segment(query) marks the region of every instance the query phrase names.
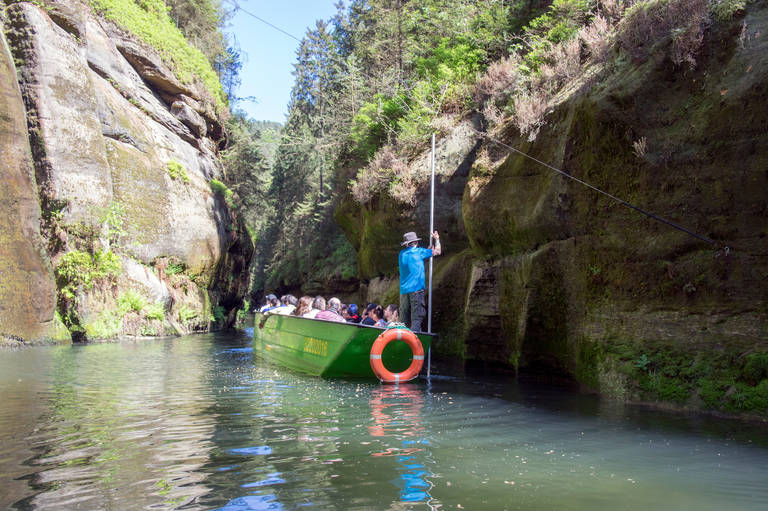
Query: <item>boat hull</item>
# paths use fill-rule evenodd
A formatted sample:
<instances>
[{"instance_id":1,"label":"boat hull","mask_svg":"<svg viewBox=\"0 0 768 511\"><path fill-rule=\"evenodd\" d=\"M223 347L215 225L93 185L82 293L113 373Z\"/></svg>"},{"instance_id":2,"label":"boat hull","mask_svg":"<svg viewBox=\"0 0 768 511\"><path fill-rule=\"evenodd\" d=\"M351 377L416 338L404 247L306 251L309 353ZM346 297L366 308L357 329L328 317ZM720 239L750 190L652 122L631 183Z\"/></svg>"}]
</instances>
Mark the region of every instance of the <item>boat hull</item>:
<instances>
[{"instance_id":1,"label":"boat hull","mask_svg":"<svg viewBox=\"0 0 768 511\"><path fill-rule=\"evenodd\" d=\"M386 329L347 323L339 323L292 316L274 315L264 315L256 312L254 330L254 351L263 357L287 368L312 375L330 378L376 378L370 366L370 352L374 341ZM394 372L403 371L412 361L412 353L406 342L392 342L387 346L382 357L385 367ZM435 336L427 333L416 333L426 353Z\"/></svg>"}]
</instances>

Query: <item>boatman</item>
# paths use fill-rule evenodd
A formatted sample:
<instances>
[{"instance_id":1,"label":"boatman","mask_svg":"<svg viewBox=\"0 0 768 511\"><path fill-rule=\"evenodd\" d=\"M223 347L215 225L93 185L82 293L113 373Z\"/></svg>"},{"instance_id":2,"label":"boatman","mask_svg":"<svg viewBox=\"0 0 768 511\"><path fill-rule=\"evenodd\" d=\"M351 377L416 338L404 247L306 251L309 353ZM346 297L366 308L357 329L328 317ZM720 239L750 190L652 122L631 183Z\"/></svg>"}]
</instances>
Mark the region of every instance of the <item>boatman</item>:
<instances>
[{"instance_id":1,"label":"boatman","mask_svg":"<svg viewBox=\"0 0 768 511\"><path fill-rule=\"evenodd\" d=\"M419 239L415 232L408 232L404 234L401 246L407 247L400 251L399 256L400 291L400 318L412 331L421 331L422 322L426 312L425 307L425 269L424 260L441 254L441 248L438 231L434 231L431 236L433 242L428 249L418 247Z\"/></svg>"}]
</instances>

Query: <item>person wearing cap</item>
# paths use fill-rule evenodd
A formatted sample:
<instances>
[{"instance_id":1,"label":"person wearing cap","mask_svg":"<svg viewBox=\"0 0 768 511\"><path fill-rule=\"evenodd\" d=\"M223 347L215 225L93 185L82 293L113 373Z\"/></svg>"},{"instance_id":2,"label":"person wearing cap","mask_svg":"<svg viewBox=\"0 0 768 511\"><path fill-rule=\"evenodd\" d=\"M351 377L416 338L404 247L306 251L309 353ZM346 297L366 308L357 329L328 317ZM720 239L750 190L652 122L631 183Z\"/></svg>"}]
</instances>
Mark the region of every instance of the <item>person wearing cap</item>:
<instances>
[{"instance_id":1,"label":"person wearing cap","mask_svg":"<svg viewBox=\"0 0 768 511\"><path fill-rule=\"evenodd\" d=\"M268 294L265 299L266 304L260 308L259 312L266 312L271 310L279 306L280 302L274 294Z\"/></svg>"},{"instance_id":2,"label":"person wearing cap","mask_svg":"<svg viewBox=\"0 0 768 511\"><path fill-rule=\"evenodd\" d=\"M421 331L422 320L426 314L425 303L425 273L424 260L441 254L441 248L438 231L434 231L431 236L433 243L429 248L418 247L418 241L420 241L415 232L408 232L404 234L401 246L407 247L400 251L399 256L400 290L400 320L413 331Z\"/></svg>"},{"instance_id":3,"label":"person wearing cap","mask_svg":"<svg viewBox=\"0 0 768 511\"><path fill-rule=\"evenodd\" d=\"M360 323L361 319L358 313L358 306L353 303L348 305L348 313L347 322L354 323Z\"/></svg>"},{"instance_id":4,"label":"person wearing cap","mask_svg":"<svg viewBox=\"0 0 768 511\"><path fill-rule=\"evenodd\" d=\"M294 312L297 306L298 301L296 297L292 295L288 294L281 298L281 305L269 311L270 314L293 315Z\"/></svg>"}]
</instances>

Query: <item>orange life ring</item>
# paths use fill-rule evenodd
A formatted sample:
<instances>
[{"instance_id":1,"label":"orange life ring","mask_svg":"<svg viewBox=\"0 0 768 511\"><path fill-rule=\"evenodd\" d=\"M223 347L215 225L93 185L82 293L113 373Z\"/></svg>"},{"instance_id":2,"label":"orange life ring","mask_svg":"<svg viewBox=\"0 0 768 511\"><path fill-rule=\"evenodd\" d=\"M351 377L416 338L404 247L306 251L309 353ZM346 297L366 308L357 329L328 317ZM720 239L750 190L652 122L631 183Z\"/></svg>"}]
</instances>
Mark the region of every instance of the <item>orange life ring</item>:
<instances>
[{"instance_id":1,"label":"orange life ring","mask_svg":"<svg viewBox=\"0 0 768 511\"><path fill-rule=\"evenodd\" d=\"M389 383L405 382L414 379L419 373L422 367L424 359L424 353L422 344L416 335L411 330L400 328L394 328L387 330L377 337L372 346L370 354L370 362L373 372L382 382ZM412 350L413 358L409 367L403 373L392 373L384 367L381 356L385 347L393 340L402 340L406 342Z\"/></svg>"}]
</instances>

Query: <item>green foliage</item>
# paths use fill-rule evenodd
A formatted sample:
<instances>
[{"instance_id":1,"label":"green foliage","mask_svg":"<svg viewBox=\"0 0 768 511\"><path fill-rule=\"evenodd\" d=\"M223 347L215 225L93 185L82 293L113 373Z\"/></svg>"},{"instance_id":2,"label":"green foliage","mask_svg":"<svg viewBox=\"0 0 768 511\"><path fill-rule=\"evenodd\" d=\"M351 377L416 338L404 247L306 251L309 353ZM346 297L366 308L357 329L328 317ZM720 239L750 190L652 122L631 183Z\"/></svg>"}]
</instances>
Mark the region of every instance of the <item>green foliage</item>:
<instances>
[{"instance_id":1,"label":"green foliage","mask_svg":"<svg viewBox=\"0 0 768 511\"><path fill-rule=\"evenodd\" d=\"M344 278L357 272L355 255L339 257L338 253L354 249L334 245L340 229L333 222L333 212L346 193L360 191L361 202L368 203L376 196L387 194L402 204L412 205L422 184L417 173L409 171L409 162L428 145L429 137L448 115L461 116L473 108L470 91L489 63L516 50L530 52L529 46L515 48L513 34L550 7L549 2L466 0L414 0L394 3L382 0L353 0L347 9L341 7L330 23L321 22L309 29L298 50L288 119L281 131L274 158L260 159L256 130L240 120L230 126L237 143L227 164L227 185L231 187L256 241L253 284L259 290ZM590 18L588 0L559 0L522 36L527 42L546 41L545 48L575 33ZM507 75L517 77L519 58L513 58ZM382 153L391 150L396 157L374 166ZM271 173L251 170L259 169L272 162ZM539 104L547 105L546 98L532 97ZM505 108L500 99L497 108Z\"/></svg>"},{"instance_id":2,"label":"green foliage","mask_svg":"<svg viewBox=\"0 0 768 511\"><path fill-rule=\"evenodd\" d=\"M66 253L60 260L55 271L61 292L66 298L74 298L76 290L80 287L86 290L92 289L95 283L118 277L122 272L122 266L119 256L110 251L97 251L92 255L86 252L76 250Z\"/></svg>"},{"instance_id":3,"label":"green foliage","mask_svg":"<svg viewBox=\"0 0 768 511\"><path fill-rule=\"evenodd\" d=\"M755 386L738 383L732 387L733 391L731 395L728 396L725 408L730 411L737 412L759 412L765 414L768 409L768 378Z\"/></svg>"},{"instance_id":4,"label":"green foliage","mask_svg":"<svg viewBox=\"0 0 768 511\"><path fill-rule=\"evenodd\" d=\"M122 323L122 319L123 315L117 311L112 311L106 310L101 312L84 326L84 330L89 339L103 339L115 337L119 334Z\"/></svg>"},{"instance_id":5,"label":"green foliage","mask_svg":"<svg viewBox=\"0 0 768 511\"><path fill-rule=\"evenodd\" d=\"M219 180L215 179L210 179L209 185L212 191L223 198L229 207L234 207L234 194L224 183Z\"/></svg>"},{"instance_id":6,"label":"green foliage","mask_svg":"<svg viewBox=\"0 0 768 511\"><path fill-rule=\"evenodd\" d=\"M151 304L146 305L144 309L145 317L150 320L163 320L165 316L165 308L163 302L156 302Z\"/></svg>"},{"instance_id":7,"label":"green foliage","mask_svg":"<svg viewBox=\"0 0 768 511\"><path fill-rule=\"evenodd\" d=\"M229 144L227 150L222 153L221 159L227 176L232 186L231 190L238 198L237 204L230 198L232 205L237 207L237 214L241 215L251 238L255 240L263 228L270 206L268 191L271 183L270 160L274 158L281 126L275 123L259 122L249 119L241 113L236 113L228 123Z\"/></svg>"},{"instance_id":8,"label":"green foliage","mask_svg":"<svg viewBox=\"0 0 768 511\"><path fill-rule=\"evenodd\" d=\"M638 359L634 361L634 366L641 370L642 371L646 371L650 363L650 359L644 354L642 354Z\"/></svg>"},{"instance_id":9,"label":"green foliage","mask_svg":"<svg viewBox=\"0 0 768 511\"><path fill-rule=\"evenodd\" d=\"M185 83L191 83L196 80L200 80L211 95L216 105L223 110L226 106L226 99L219 79L205 55L196 48L190 45L169 15L167 7L163 0L90 0L91 5L106 18L137 37L155 49L171 67L181 81Z\"/></svg>"},{"instance_id":10,"label":"green foliage","mask_svg":"<svg viewBox=\"0 0 768 511\"><path fill-rule=\"evenodd\" d=\"M236 317L236 323L241 326L246 320L250 311L250 301L247 299L245 299L241 308L237 310Z\"/></svg>"},{"instance_id":11,"label":"green foliage","mask_svg":"<svg viewBox=\"0 0 768 511\"><path fill-rule=\"evenodd\" d=\"M179 320L185 323L199 316L199 312L190 307L185 304L181 304L178 309L177 313Z\"/></svg>"},{"instance_id":12,"label":"green foliage","mask_svg":"<svg viewBox=\"0 0 768 511\"><path fill-rule=\"evenodd\" d=\"M335 277L340 277L343 281L357 277L357 257L353 247L343 235L339 235L333 241L330 247L332 250L329 257L316 264L314 268L313 274L310 278L321 281Z\"/></svg>"},{"instance_id":13,"label":"green foliage","mask_svg":"<svg viewBox=\"0 0 768 511\"><path fill-rule=\"evenodd\" d=\"M694 354L687 351L685 346L656 343L645 343L641 345L610 343L606 346L607 353L623 363L630 385L635 385L635 391L641 399L673 402L685 405L694 395L703 403L705 408L740 413L753 413L765 415L768 411L768 352L762 351L740 357L737 352L700 351Z\"/></svg>"},{"instance_id":14,"label":"green foliage","mask_svg":"<svg viewBox=\"0 0 768 511\"><path fill-rule=\"evenodd\" d=\"M127 224L126 218L127 214L125 207L120 203L116 201L112 201L106 209L101 214L99 219L100 223L105 224L106 228L104 233L110 241L110 243L117 245L120 239L128 233L126 228Z\"/></svg>"},{"instance_id":15,"label":"green foliage","mask_svg":"<svg viewBox=\"0 0 768 511\"><path fill-rule=\"evenodd\" d=\"M124 314L130 312L141 312L147 304L146 299L138 292L132 289L127 289L119 294L117 301L118 310Z\"/></svg>"},{"instance_id":16,"label":"green foliage","mask_svg":"<svg viewBox=\"0 0 768 511\"><path fill-rule=\"evenodd\" d=\"M710 2L710 9L714 18L719 21L724 22L730 20L736 13L741 12L746 8L747 0L715 0Z\"/></svg>"},{"instance_id":17,"label":"green foliage","mask_svg":"<svg viewBox=\"0 0 768 511\"><path fill-rule=\"evenodd\" d=\"M397 134L398 120L405 116L407 104L406 99L402 94L394 97L388 97L382 94L376 94L371 101L364 103L354 117L350 137L355 146L354 151L365 160L370 160L378 149L390 138Z\"/></svg>"},{"instance_id":18,"label":"green foliage","mask_svg":"<svg viewBox=\"0 0 768 511\"><path fill-rule=\"evenodd\" d=\"M555 44L569 40L577 34L579 30L590 18L591 3L587 0L554 0L548 12L532 20L524 29L527 39L527 50L518 45L517 50L522 50L524 54L525 70L529 72L538 71L541 65L545 63L548 50Z\"/></svg>"},{"instance_id":19,"label":"green foliage","mask_svg":"<svg viewBox=\"0 0 768 511\"><path fill-rule=\"evenodd\" d=\"M219 324L223 323L225 319L225 307L217 305L213 308L212 315L213 321Z\"/></svg>"},{"instance_id":20,"label":"green foliage","mask_svg":"<svg viewBox=\"0 0 768 511\"><path fill-rule=\"evenodd\" d=\"M743 378L748 382L755 384L764 379L768 378L768 351L750 354L746 357L744 367L742 373Z\"/></svg>"},{"instance_id":21,"label":"green foliage","mask_svg":"<svg viewBox=\"0 0 768 511\"><path fill-rule=\"evenodd\" d=\"M168 261L167 266L165 270L166 275L175 275L184 272L186 268L185 264L181 261L172 259Z\"/></svg>"},{"instance_id":22,"label":"green foliage","mask_svg":"<svg viewBox=\"0 0 768 511\"><path fill-rule=\"evenodd\" d=\"M189 177L186 170L182 164L175 160L171 160L166 164L166 169L171 179L175 180L179 179L185 184L189 184Z\"/></svg>"},{"instance_id":23,"label":"green foliage","mask_svg":"<svg viewBox=\"0 0 768 511\"><path fill-rule=\"evenodd\" d=\"M211 64L215 65L226 51L226 42L222 33L225 20L225 16L218 1L210 0L165 0L169 14L172 19L182 32L188 41L201 51L207 58Z\"/></svg>"},{"instance_id":24,"label":"green foliage","mask_svg":"<svg viewBox=\"0 0 768 511\"><path fill-rule=\"evenodd\" d=\"M446 82L466 82L474 79L480 70L485 59L485 53L483 49L477 47L466 37L461 37L457 39L443 37L431 53L423 57L416 57L413 63L415 75L420 78L433 80L439 83Z\"/></svg>"}]
</instances>

